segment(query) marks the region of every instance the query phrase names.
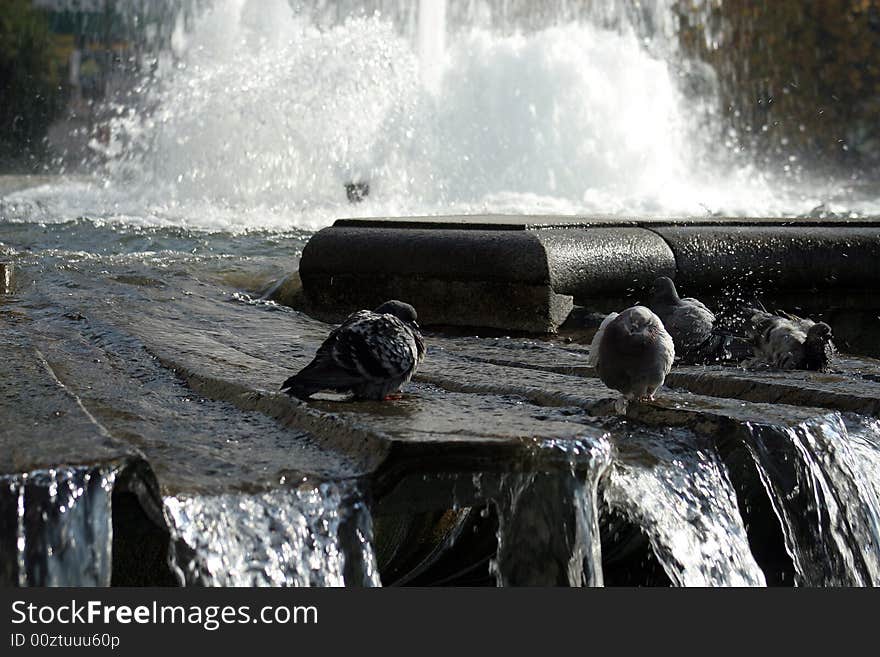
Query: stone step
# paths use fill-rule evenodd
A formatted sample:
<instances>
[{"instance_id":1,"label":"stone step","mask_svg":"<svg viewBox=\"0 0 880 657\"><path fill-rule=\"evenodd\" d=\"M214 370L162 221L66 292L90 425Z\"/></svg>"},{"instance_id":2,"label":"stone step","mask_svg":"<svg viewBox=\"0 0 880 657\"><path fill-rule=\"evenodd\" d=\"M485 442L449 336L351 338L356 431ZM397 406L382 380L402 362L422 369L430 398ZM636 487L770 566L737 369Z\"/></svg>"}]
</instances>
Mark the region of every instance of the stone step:
<instances>
[{"instance_id":1,"label":"stone step","mask_svg":"<svg viewBox=\"0 0 880 657\"><path fill-rule=\"evenodd\" d=\"M698 395L742 400L752 402L785 404L880 416L880 362L870 358L840 355L835 360L831 371L826 373L803 371L756 370L728 365L700 366L675 365L666 380L666 387L686 390ZM459 339L437 338L435 347L470 360L517 368L542 370L592 379L599 378L595 369L587 364L589 350L582 346L561 344L556 342L515 339L485 339L478 341L467 338Z\"/></svg>"}]
</instances>

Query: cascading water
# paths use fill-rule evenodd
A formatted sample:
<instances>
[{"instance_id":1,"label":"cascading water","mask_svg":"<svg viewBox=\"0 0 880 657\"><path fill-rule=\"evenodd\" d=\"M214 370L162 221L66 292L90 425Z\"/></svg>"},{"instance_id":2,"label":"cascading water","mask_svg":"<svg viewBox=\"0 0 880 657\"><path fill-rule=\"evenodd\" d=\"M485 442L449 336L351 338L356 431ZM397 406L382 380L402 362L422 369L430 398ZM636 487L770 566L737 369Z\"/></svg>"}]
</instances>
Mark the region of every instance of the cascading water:
<instances>
[{"instance_id":1,"label":"cascading water","mask_svg":"<svg viewBox=\"0 0 880 657\"><path fill-rule=\"evenodd\" d=\"M96 467L70 467L31 472L25 475L0 477L0 584L24 586L110 586L112 550L111 495L117 471L110 466Z\"/></svg>"},{"instance_id":2,"label":"cascading water","mask_svg":"<svg viewBox=\"0 0 880 657\"><path fill-rule=\"evenodd\" d=\"M369 513L355 488L342 484L326 484L250 495L232 494L166 498L165 510L172 537L172 565L182 583L188 585L219 586L380 586L372 544L372 531Z\"/></svg>"},{"instance_id":3,"label":"cascading water","mask_svg":"<svg viewBox=\"0 0 880 657\"><path fill-rule=\"evenodd\" d=\"M748 448L780 523L788 553L793 563L796 584L822 586L880 585L880 504L876 492L876 471L871 470L878 460L877 451L867 446L864 436L853 441L840 414L832 414L825 418L809 421L790 429L752 425Z\"/></svg>"},{"instance_id":4,"label":"cascading water","mask_svg":"<svg viewBox=\"0 0 880 657\"><path fill-rule=\"evenodd\" d=\"M499 496L492 500L498 514L497 553L490 566L499 586L520 585L544 585L599 586L603 584L599 533L597 493L598 484L611 460L610 444L605 440L593 441L575 440L571 441L542 441L533 451L535 471L505 474L502 478ZM560 454L569 461L569 470L541 471L541 458L558 459Z\"/></svg>"},{"instance_id":5,"label":"cascading water","mask_svg":"<svg viewBox=\"0 0 880 657\"><path fill-rule=\"evenodd\" d=\"M853 455L853 462L862 473L865 481L871 489L863 493L867 495L873 492L875 502L880 509L880 420L861 416L844 417L844 423L850 449Z\"/></svg>"},{"instance_id":6,"label":"cascading water","mask_svg":"<svg viewBox=\"0 0 880 657\"><path fill-rule=\"evenodd\" d=\"M724 465L713 447L683 430L671 429L659 434L642 431L632 431L619 446L621 453L610 469L602 492L608 505L642 528L647 535L654 553L671 581L678 586L764 586L765 577L752 555L734 492Z\"/></svg>"}]
</instances>

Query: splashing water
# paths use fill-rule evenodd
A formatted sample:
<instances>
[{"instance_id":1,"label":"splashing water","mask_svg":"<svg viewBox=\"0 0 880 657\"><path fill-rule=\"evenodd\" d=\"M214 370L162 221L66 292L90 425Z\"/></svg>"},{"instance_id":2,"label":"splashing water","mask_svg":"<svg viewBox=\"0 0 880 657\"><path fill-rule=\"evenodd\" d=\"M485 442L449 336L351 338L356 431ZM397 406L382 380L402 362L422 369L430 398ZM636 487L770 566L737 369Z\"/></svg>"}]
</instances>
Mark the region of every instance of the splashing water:
<instances>
[{"instance_id":1,"label":"splashing water","mask_svg":"<svg viewBox=\"0 0 880 657\"><path fill-rule=\"evenodd\" d=\"M317 486L252 495L221 495L210 497L178 497L165 499L166 516L172 535L172 563L182 583L187 585L230 586L380 586L373 547L370 516L356 490L346 485L328 483Z\"/></svg>"},{"instance_id":2,"label":"splashing water","mask_svg":"<svg viewBox=\"0 0 880 657\"><path fill-rule=\"evenodd\" d=\"M880 509L880 420L861 416L844 417L845 428L849 438L849 445L854 457L853 462L862 472L870 488L865 494L873 492L875 505Z\"/></svg>"},{"instance_id":3,"label":"splashing water","mask_svg":"<svg viewBox=\"0 0 880 657\"><path fill-rule=\"evenodd\" d=\"M0 478L0 537L14 538L14 545L0 545L3 564L0 568L0 584L23 586L109 586L111 581L112 551L112 528L111 495L116 473L114 467L65 467Z\"/></svg>"},{"instance_id":4,"label":"splashing water","mask_svg":"<svg viewBox=\"0 0 880 657\"><path fill-rule=\"evenodd\" d=\"M644 530L655 555L673 584L680 586L765 586L765 577L752 555L734 492L725 467L712 446L697 444L693 436L683 431L671 429L660 435L636 431L626 438L625 451L630 455L615 459L603 490L606 502Z\"/></svg>"},{"instance_id":5,"label":"splashing water","mask_svg":"<svg viewBox=\"0 0 880 657\"><path fill-rule=\"evenodd\" d=\"M128 222L219 229L321 227L341 215L399 215L496 211L507 212L694 214L714 213L764 215L802 214L822 203L835 212L836 187L793 187L749 166L719 165L713 130L702 124L706 97L681 88L682 69L672 46L672 7L663 2L652 13L602 2L584 16L563 14L528 31L511 30L518 22L479 21L450 28L445 51L439 46L443 33L431 34L427 21L415 46L401 21L411 22L412 8L380 15L349 17L329 26L307 11L295 12L287 1L220 0L196 19L192 30L173 39L174 51L138 89L137 101L118 106L107 144L92 143L102 162L100 179L19 192L5 202L13 220L54 221L86 216ZM368 202L349 206L344 184L364 180L371 184ZM847 200L846 211L877 212L880 204Z\"/></svg>"}]
</instances>

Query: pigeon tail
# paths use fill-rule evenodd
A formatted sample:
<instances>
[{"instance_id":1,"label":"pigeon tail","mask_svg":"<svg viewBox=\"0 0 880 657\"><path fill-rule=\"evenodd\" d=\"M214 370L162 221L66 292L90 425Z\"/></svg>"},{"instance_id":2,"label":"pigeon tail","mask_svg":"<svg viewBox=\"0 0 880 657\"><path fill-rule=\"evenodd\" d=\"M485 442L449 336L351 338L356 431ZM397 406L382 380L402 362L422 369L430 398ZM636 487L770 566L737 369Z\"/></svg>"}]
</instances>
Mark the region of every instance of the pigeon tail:
<instances>
[{"instance_id":1,"label":"pigeon tail","mask_svg":"<svg viewBox=\"0 0 880 657\"><path fill-rule=\"evenodd\" d=\"M281 388L281 391L291 396L302 400L306 400L312 395L320 390L320 387L304 382L298 381L294 375L285 381Z\"/></svg>"},{"instance_id":2,"label":"pigeon tail","mask_svg":"<svg viewBox=\"0 0 880 657\"><path fill-rule=\"evenodd\" d=\"M302 399L306 399L317 392L323 390L331 390L339 392L348 390L358 383L358 379L335 365L325 357L318 357L302 370L288 378L281 387L282 391L292 396Z\"/></svg>"},{"instance_id":3,"label":"pigeon tail","mask_svg":"<svg viewBox=\"0 0 880 657\"><path fill-rule=\"evenodd\" d=\"M740 336L715 328L706 341L694 348L686 350L681 354L681 359L684 364L698 365L729 362L739 362L744 359L752 356L752 346L750 342Z\"/></svg>"},{"instance_id":4,"label":"pigeon tail","mask_svg":"<svg viewBox=\"0 0 880 657\"><path fill-rule=\"evenodd\" d=\"M599 346L602 340L608 325L620 314L616 312L611 312L604 318L596 332L591 342L587 363L590 367L597 367L599 360Z\"/></svg>"}]
</instances>

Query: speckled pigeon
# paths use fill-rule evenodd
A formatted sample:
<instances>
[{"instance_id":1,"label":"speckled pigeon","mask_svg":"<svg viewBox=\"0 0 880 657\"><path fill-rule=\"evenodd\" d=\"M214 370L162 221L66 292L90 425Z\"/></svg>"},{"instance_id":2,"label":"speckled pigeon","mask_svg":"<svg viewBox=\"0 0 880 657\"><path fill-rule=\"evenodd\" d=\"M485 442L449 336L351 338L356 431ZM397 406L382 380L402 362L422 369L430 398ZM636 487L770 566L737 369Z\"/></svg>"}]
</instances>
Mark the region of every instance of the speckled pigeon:
<instances>
[{"instance_id":1,"label":"speckled pigeon","mask_svg":"<svg viewBox=\"0 0 880 657\"><path fill-rule=\"evenodd\" d=\"M827 371L836 350L832 340L831 326L824 322L819 322L785 313L777 315L753 308L745 308L748 321L748 333L753 349L754 357L746 364L786 369L799 369L819 371Z\"/></svg>"},{"instance_id":2,"label":"speckled pigeon","mask_svg":"<svg viewBox=\"0 0 880 657\"><path fill-rule=\"evenodd\" d=\"M284 382L281 390L302 400L321 390L352 393L355 399L383 400L399 390L402 385L410 380L424 357L425 347L417 321L417 313L411 305L395 300L384 302L375 311L361 310L350 315L340 326L333 330L318 350L312 362Z\"/></svg>"},{"instance_id":3,"label":"speckled pigeon","mask_svg":"<svg viewBox=\"0 0 880 657\"><path fill-rule=\"evenodd\" d=\"M633 306L619 313L611 313L602 323L592 341L590 353L590 363L596 367L600 378L605 385L622 393L623 397L622 404L616 404L618 410L623 410L627 400L652 400L656 391L663 383L672 366L675 354L674 343L661 321L651 310L643 306Z\"/></svg>"}]
</instances>

